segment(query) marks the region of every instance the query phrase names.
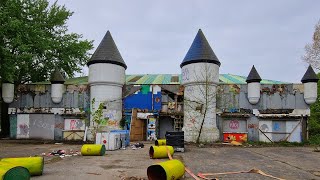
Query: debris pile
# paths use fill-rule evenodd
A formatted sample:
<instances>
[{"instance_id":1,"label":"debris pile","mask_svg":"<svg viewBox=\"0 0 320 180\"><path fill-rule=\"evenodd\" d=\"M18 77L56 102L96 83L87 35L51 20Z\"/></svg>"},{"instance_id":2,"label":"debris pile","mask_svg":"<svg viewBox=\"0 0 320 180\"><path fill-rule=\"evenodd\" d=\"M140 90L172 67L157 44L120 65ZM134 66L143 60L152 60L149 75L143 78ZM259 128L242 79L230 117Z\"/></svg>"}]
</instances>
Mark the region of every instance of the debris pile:
<instances>
[{"instance_id":1,"label":"debris pile","mask_svg":"<svg viewBox=\"0 0 320 180\"><path fill-rule=\"evenodd\" d=\"M135 144L134 144L130 147L134 150L135 150L139 148L144 148L144 144L142 143L137 143Z\"/></svg>"},{"instance_id":2,"label":"debris pile","mask_svg":"<svg viewBox=\"0 0 320 180\"><path fill-rule=\"evenodd\" d=\"M52 156L58 156L62 158L66 157L77 156L81 154L79 151L73 151L73 149L66 150L62 150L61 149L57 150L53 150L53 151L46 154L47 153L43 153L40 155L49 157Z\"/></svg>"}]
</instances>

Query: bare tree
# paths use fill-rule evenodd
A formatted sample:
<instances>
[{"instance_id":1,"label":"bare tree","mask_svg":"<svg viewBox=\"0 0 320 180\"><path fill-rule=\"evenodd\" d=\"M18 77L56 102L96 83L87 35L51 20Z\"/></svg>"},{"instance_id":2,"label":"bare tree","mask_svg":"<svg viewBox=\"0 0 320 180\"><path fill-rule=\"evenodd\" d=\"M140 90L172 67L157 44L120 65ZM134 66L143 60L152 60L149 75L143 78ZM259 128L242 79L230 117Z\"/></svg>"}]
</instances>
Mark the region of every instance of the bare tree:
<instances>
[{"instance_id":1,"label":"bare tree","mask_svg":"<svg viewBox=\"0 0 320 180\"><path fill-rule=\"evenodd\" d=\"M216 99L216 84L214 81L216 75L210 67L210 64L206 63L201 68L201 70L197 69L192 69L190 75L194 82L192 86L186 86L185 89L184 104L185 112L185 116L189 118L190 123L186 124L188 126L192 126L198 131L197 136L196 143L200 144L200 139L203 129L205 125L209 126L211 125L216 126L210 123L216 123L214 122L209 122L215 120L214 115L215 115Z\"/></svg>"},{"instance_id":2,"label":"bare tree","mask_svg":"<svg viewBox=\"0 0 320 180\"><path fill-rule=\"evenodd\" d=\"M315 68L319 70L320 70L320 20L315 26L315 31L314 31L312 43L310 43L305 46L305 50L306 52L302 59Z\"/></svg>"}]
</instances>

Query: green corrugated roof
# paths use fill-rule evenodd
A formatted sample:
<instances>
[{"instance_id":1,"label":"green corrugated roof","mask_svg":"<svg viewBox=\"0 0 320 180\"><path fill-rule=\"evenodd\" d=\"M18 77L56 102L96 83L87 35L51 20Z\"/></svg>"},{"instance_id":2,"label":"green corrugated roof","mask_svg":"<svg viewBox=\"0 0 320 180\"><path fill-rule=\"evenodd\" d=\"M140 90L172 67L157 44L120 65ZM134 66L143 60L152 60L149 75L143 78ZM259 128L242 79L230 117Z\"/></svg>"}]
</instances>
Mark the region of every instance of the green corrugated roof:
<instances>
[{"instance_id":1,"label":"green corrugated roof","mask_svg":"<svg viewBox=\"0 0 320 180\"><path fill-rule=\"evenodd\" d=\"M141 74L137 75L126 75L126 84L134 84L138 85L149 84L180 84L181 80L181 75L179 74ZM219 78L220 84L246 84L246 78L248 77L243 76L228 74L220 74ZM87 84L88 80L87 76L83 77L80 77L68 79L66 80L65 84L69 85L70 84ZM277 81L273 80L269 80L263 79L260 84L290 84L287 82ZM35 84L50 84L50 82L40 82L38 83L32 83ZM179 81L175 81L173 80L178 80Z\"/></svg>"}]
</instances>

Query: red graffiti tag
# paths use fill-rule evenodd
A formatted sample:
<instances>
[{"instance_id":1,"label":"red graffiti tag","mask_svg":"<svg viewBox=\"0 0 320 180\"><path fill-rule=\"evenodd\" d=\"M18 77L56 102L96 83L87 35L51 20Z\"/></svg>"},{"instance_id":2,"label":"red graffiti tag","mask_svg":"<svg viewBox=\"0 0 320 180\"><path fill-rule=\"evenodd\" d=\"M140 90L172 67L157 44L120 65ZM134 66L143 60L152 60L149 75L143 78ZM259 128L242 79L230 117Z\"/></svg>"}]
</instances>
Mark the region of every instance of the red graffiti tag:
<instances>
[{"instance_id":1,"label":"red graffiti tag","mask_svg":"<svg viewBox=\"0 0 320 180\"><path fill-rule=\"evenodd\" d=\"M231 120L233 121L230 121L229 126L231 129L238 129L239 127L239 121L235 120Z\"/></svg>"}]
</instances>

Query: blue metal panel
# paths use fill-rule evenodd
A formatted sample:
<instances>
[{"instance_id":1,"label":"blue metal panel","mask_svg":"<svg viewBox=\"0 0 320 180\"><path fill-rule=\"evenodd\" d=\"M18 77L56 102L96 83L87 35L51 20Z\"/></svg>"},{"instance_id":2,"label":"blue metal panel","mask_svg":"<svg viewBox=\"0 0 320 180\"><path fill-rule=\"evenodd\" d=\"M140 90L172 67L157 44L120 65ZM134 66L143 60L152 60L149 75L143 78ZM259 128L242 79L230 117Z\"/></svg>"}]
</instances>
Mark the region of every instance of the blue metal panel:
<instances>
[{"instance_id":1,"label":"blue metal panel","mask_svg":"<svg viewBox=\"0 0 320 180\"><path fill-rule=\"evenodd\" d=\"M153 109L156 110L161 110L162 106L161 107L162 101L162 97L161 92L157 92L159 93L153 95L154 101L153 107L154 105Z\"/></svg>"},{"instance_id":2,"label":"blue metal panel","mask_svg":"<svg viewBox=\"0 0 320 180\"><path fill-rule=\"evenodd\" d=\"M125 98L124 103L125 109L130 109L134 108L145 109L152 110L152 93L150 92L146 94L142 94L140 91L138 94L133 94Z\"/></svg>"}]
</instances>

